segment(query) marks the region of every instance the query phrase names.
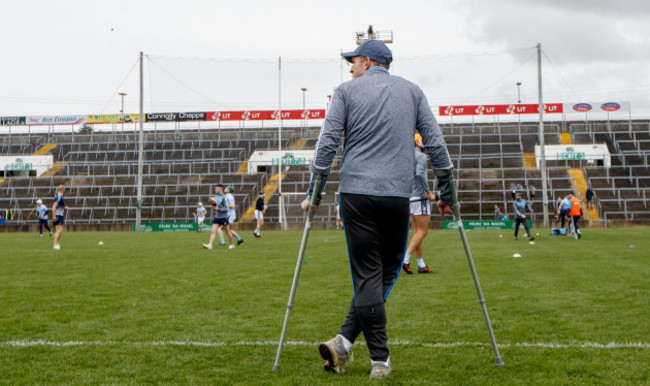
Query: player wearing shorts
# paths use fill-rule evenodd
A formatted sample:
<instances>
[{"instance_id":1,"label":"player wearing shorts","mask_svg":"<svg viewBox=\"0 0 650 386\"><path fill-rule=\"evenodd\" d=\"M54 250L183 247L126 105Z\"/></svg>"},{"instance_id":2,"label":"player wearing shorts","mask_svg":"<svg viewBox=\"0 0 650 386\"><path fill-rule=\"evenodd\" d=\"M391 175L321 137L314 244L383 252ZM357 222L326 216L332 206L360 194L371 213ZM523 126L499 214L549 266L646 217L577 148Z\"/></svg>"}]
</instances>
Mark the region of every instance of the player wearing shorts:
<instances>
[{"instance_id":1,"label":"player wearing shorts","mask_svg":"<svg viewBox=\"0 0 650 386\"><path fill-rule=\"evenodd\" d=\"M236 210L235 212L236 205L234 196L231 194L235 192L234 187L230 186L224 189L224 194L228 211L229 224L228 226L232 235L237 239L237 245L239 245L244 242L244 241L233 229L236 218ZM223 240L223 234L222 230L223 226L219 226L218 232L220 239Z\"/></svg>"},{"instance_id":2,"label":"player wearing shorts","mask_svg":"<svg viewBox=\"0 0 650 386\"><path fill-rule=\"evenodd\" d=\"M195 218L198 225L198 229L197 232L203 232L203 224L205 220L205 216L207 212L207 210L203 207L203 203L199 202L196 210L193 214Z\"/></svg>"},{"instance_id":3,"label":"player wearing shorts","mask_svg":"<svg viewBox=\"0 0 650 386\"><path fill-rule=\"evenodd\" d=\"M55 230L54 240L53 247L54 250L60 250L60 241L61 235L63 231L65 222L65 211L70 209L65 204L64 199L65 187L64 185L60 185L57 190L58 190L54 198L54 204L53 202L52 212L54 213L55 219L53 223Z\"/></svg>"},{"instance_id":4,"label":"player wearing shorts","mask_svg":"<svg viewBox=\"0 0 650 386\"><path fill-rule=\"evenodd\" d=\"M217 235L218 230L220 226L226 226L226 233L229 239L230 243L229 249L234 249L235 247L232 240L232 235L229 227L228 210L223 192L223 185L219 184L215 186L216 196L210 198L211 207L217 211L213 221L209 243L207 244L202 244L203 248L211 250L213 247L213 243ZM225 246L224 238L221 238L221 245Z\"/></svg>"},{"instance_id":5,"label":"player wearing shorts","mask_svg":"<svg viewBox=\"0 0 650 386\"><path fill-rule=\"evenodd\" d=\"M48 225L48 214L47 216L48 208L43 204L42 200L38 199L37 202L36 212L38 213L39 225L39 230L40 234L39 238L43 236L43 227L45 227L48 231L50 236L52 236L52 232Z\"/></svg>"},{"instance_id":6,"label":"player wearing shorts","mask_svg":"<svg viewBox=\"0 0 650 386\"><path fill-rule=\"evenodd\" d=\"M414 176L411 190L410 207L410 219L414 234L407 248L402 267L407 274L413 273L410 267L410 259L413 253L417 255L418 273L431 273L433 272L425 263L422 256L422 243L428 231L430 220L431 208L430 201L435 201L435 196L430 190L428 186L427 173L427 157L424 153L424 147L421 136L418 132L414 137L415 145L415 165Z\"/></svg>"},{"instance_id":7,"label":"player wearing shorts","mask_svg":"<svg viewBox=\"0 0 650 386\"><path fill-rule=\"evenodd\" d=\"M267 207L264 201L264 192L260 192L258 198L256 202L255 212L254 212L257 223L256 230L252 233L257 238L261 238L260 230L264 223L264 214Z\"/></svg>"}]
</instances>

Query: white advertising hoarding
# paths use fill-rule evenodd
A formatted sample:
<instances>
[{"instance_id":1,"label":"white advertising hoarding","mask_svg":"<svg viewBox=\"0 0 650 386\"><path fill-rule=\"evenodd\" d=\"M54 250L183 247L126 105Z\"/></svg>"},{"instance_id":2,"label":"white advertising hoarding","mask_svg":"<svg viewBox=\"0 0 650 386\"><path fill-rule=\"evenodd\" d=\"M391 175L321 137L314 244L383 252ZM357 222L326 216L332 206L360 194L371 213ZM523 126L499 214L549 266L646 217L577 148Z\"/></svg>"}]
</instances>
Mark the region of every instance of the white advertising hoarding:
<instances>
[{"instance_id":1,"label":"white advertising hoarding","mask_svg":"<svg viewBox=\"0 0 650 386\"><path fill-rule=\"evenodd\" d=\"M266 150L260 151L256 150L249 159L248 164L248 173L256 173L258 170L258 166L269 166L281 164L284 165L308 165L313 161L314 150L300 150L272 151Z\"/></svg>"},{"instance_id":2,"label":"white advertising hoarding","mask_svg":"<svg viewBox=\"0 0 650 386\"><path fill-rule=\"evenodd\" d=\"M583 113L587 114L596 113L607 113L624 112L629 113L631 109L631 103L628 101L612 101L608 102L590 102L568 103L564 103L563 110L565 114L572 113Z\"/></svg>"},{"instance_id":3,"label":"white advertising hoarding","mask_svg":"<svg viewBox=\"0 0 650 386\"><path fill-rule=\"evenodd\" d=\"M86 122L86 116L26 116L26 125L75 125L82 124Z\"/></svg>"},{"instance_id":4,"label":"white advertising hoarding","mask_svg":"<svg viewBox=\"0 0 650 386\"><path fill-rule=\"evenodd\" d=\"M21 172L25 171L36 170L36 175L39 176L48 171L52 167L54 163L52 155L45 155L43 156L0 156L0 170L5 171Z\"/></svg>"},{"instance_id":5,"label":"white advertising hoarding","mask_svg":"<svg viewBox=\"0 0 650 386\"><path fill-rule=\"evenodd\" d=\"M609 168L611 165L611 156L605 143L599 144L577 145L574 144L568 145L548 145L544 146L545 152L544 151L546 161L565 160L585 160L589 163L591 162L595 163L596 160L602 160L604 167ZM539 145L535 145L535 149L536 167L539 169L541 165L541 154Z\"/></svg>"}]
</instances>

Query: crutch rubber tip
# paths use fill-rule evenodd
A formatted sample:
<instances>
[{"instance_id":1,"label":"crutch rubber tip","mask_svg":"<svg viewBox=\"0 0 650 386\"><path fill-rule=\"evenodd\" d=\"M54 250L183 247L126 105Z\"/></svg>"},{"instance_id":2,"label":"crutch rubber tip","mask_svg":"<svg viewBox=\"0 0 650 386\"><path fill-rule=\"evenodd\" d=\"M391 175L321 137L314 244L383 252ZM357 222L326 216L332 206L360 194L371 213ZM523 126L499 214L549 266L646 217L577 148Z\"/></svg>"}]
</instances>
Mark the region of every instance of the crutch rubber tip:
<instances>
[{"instance_id":1,"label":"crutch rubber tip","mask_svg":"<svg viewBox=\"0 0 650 386\"><path fill-rule=\"evenodd\" d=\"M497 357L496 360L496 366L499 367L504 367L505 365L505 364L502 359L501 357Z\"/></svg>"},{"instance_id":2,"label":"crutch rubber tip","mask_svg":"<svg viewBox=\"0 0 650 386\"><path fill-rule=\"evenodd\" d=\"M273 366L272 371L274 371L274 372L278 370L279 370L279 364L278 366L277 364Z\"/></svg>"}]
</instances>

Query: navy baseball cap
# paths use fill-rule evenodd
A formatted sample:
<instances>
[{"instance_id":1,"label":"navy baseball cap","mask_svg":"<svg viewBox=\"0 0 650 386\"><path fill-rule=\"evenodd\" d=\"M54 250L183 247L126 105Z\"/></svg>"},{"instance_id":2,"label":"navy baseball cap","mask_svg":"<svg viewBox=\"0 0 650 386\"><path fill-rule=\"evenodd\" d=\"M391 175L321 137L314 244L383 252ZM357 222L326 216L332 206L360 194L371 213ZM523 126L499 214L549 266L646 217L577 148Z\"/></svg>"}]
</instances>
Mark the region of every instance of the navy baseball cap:
<instances>
[{"instance_id":1,"label":"navy baseball cap","mask_svg":"<svg viewBox=\"0 0 650 386\"><path fill-rule=\"evenodd\" d=\"M352 58L357 56L361 56L368 57L373 60L382 64L386 64L389 59L393 60L392 59L392 53L385 43L379 40L367 40L357 47L354 51L341 53L341 56L347 60L348 62L352 62Z\"/></svg>"}]
</instances>

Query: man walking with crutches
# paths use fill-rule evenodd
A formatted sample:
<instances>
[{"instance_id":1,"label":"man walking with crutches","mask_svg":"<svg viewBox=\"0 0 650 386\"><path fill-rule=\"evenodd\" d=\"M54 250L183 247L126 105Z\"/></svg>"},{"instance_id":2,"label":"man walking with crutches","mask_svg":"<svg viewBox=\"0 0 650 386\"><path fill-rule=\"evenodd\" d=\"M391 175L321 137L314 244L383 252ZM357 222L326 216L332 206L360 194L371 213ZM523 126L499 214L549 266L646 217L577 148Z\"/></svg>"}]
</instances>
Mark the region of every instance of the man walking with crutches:
<instances>
[{"instance_id":1,"label":"man walking with crutches","mask_svg":"<svg viewBox=\"0 0 650 386\"><path fill-rule=\"evenodd\" d=\"M309 208L317 174L324 175L315 197L316 205L320 202L321 192L327 176L325 171L332 162L341 136L345 130L345 148L340 170L340 206L347 243L354 292L349 311L336 337L319 345L319 351L325 361L325 371L342 372L355 340L362 331L369 349L372 368L370 377L384 377L392 371L387 343L385 302L400 272L408 236L409 218L409 201L415 161L413 141L416 130L420 133L436 174L443 204L447 208L452 201L450 181L452 165L440 128L422 91L418 86L400 77L390 75L388 69L392 60L392 53L382 41L370 40L363 43L354 51L341 54L349 63L353 79L340 85L335 91L317 143L312 168L324 172L313 173L307 199L301 204L304 211Z\"/></svg>"}]
</instances>

